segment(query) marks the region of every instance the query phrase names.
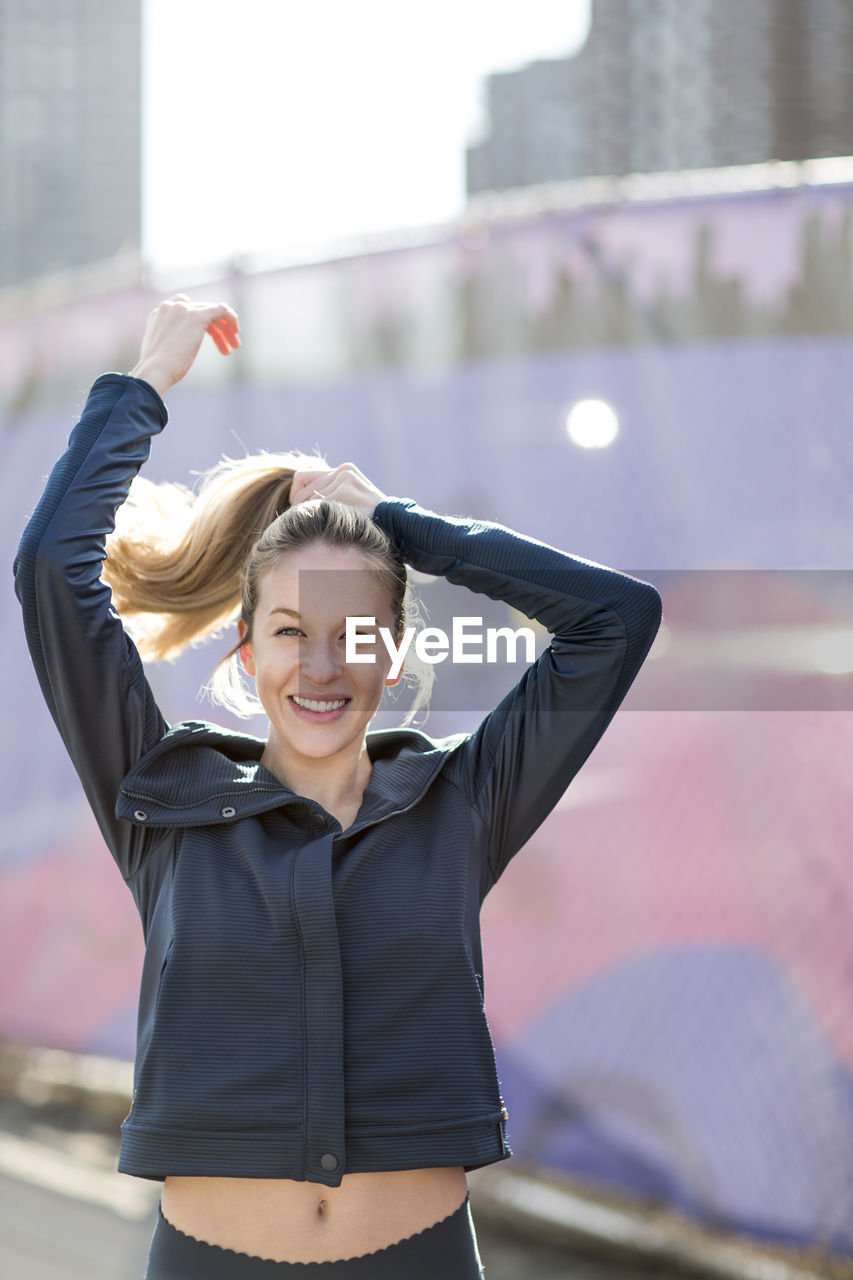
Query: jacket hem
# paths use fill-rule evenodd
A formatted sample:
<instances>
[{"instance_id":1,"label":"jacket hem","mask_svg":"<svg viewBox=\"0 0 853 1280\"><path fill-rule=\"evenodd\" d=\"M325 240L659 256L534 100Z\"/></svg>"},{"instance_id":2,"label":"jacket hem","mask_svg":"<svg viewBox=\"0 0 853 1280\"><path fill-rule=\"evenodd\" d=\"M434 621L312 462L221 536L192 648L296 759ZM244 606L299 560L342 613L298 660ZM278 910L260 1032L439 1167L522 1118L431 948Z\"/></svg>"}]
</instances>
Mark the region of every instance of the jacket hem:
<instances>
[{"instance_id":1,"label":"jacket hem","mask_svg":"<svg viewBox=\"0 0 853 1280\"><path fill-rule=\"evenodd\" d=\"M251 1136L239 1133L183 1132L137 1128L124 1124L118 1172L159 1181L168 1176L206 1176L276 1178L317 1182L336 1187L345 1173L390 1171L432 1167L462 1166L468 1171L512 1156L502 1120L480 1121L478 1133L463 1123L457 1131L447 1130L394 1133L346 1134L345 1158L336 1172L326 1173L316 1168L307 1173L303 1131L273 1132L266 1130Z\"/></svg>"}]
</instances>

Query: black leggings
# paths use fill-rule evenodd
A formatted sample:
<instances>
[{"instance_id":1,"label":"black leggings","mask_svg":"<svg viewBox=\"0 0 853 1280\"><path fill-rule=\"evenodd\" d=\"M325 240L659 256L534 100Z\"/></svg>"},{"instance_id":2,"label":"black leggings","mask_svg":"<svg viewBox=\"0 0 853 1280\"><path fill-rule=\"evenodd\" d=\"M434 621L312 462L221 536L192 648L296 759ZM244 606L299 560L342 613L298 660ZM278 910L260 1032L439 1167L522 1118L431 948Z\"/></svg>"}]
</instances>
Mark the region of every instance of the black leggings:
<instances>
[{"instance_id":1,"label":"black leggings","mask_svg":"<svg viewBox=\"0 0 853 1280\"><path fill-rule=\"evenodd\" d=\"M432 1226L385 1248L345 1260L305 1263L272 1261L197 1240L174 1227L159 1212L151 1246L146 1280L295 1280L299 1277L309 1280L437 1280L481 1280L483 1273L467 1195L466 1200L454 1213Z\"/></svg>"}]
</instances>

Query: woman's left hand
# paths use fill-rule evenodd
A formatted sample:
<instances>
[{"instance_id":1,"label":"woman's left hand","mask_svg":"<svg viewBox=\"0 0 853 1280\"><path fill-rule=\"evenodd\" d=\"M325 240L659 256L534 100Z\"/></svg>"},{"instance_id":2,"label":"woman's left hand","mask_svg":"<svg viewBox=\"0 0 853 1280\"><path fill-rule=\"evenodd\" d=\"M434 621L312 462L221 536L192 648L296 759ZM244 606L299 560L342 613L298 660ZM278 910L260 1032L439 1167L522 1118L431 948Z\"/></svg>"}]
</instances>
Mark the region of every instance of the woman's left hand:
<instances>
[{"instance_id":1,"label":"woman's left hand","mask_svg":"<svg viewBox=\"0 0 853 1280\"><path fill-rule=\"evenodd\" d=\"M350 461L328 470L300 470L295 472L290 490L290 506L314 500L325 499L353 506L371 518L377 505L387 497Z\"/></svg>"}]
</instances>

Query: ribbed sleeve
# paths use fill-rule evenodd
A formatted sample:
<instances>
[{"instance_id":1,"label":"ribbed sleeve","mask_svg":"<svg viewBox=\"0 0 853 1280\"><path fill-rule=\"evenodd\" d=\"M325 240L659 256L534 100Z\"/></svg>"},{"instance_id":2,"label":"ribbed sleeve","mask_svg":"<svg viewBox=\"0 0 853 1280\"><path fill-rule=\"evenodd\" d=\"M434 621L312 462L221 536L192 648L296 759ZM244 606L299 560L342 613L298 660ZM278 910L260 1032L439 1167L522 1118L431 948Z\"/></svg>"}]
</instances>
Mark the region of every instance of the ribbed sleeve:
<instances>
[{"instance_id":1,"label":"ribbed sleeve","mask_svg":"<svg viewBox=\"0 0 853 1280\"><path fill-rule=\"evenodd\" d=\"M107 843L126 876L135 868L143 842L138 832L114 816L120 782L136 759L162 735L166 727L147 682L138 654L111 605L111 592L101 578L106 536L113 530L116 509L124 501L132 479L148 456L151 435L162 430L168 418L162 400L146 382L112 373L96 380L81 418L71 434L67 450L55 466L20 543L15 563L15 588L22 607L26 637L42 693L77 770Z\"/></svg>"},{"instance_id":2,"label":"ribbed sleeve","mask_svg":"<svg viewBox=\"0 0 853 1280\"><path fill-rule=\"evenodd\" d=\"M543 624L552 634L551 644L476 731L460 747L447 772L464 790L490 828L492 842L487 866L483 868L482 894L497 880L509 861L550 812L602 736L645 660L660 624L663 605L653 585L515 533L499 524L435 515L407 499L388 499L377 506L373 519L388 533L411 567L505 602Z\"/></svg>"}]
</instances>

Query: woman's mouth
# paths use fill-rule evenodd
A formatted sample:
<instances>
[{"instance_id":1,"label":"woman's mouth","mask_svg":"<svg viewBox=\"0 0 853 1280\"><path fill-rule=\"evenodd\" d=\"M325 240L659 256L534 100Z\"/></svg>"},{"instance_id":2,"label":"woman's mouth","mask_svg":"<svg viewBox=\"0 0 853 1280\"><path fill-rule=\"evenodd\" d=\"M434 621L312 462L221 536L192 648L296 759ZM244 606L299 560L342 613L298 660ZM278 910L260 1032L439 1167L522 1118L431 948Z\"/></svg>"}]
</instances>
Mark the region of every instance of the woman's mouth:
<instances>
[{"instance_id":1,"label":"woman's mouth","mask_svg":"<svg viewBox=\"0 0 853 1280\"><path fill-rule=\"evenodd\" d=\"M333 721L343 715L347 706L351 699L347 697L334 699L312 699L290 694L289 700L298 716L307 720L320 723Z\"/></svg>"}]
</instances>

